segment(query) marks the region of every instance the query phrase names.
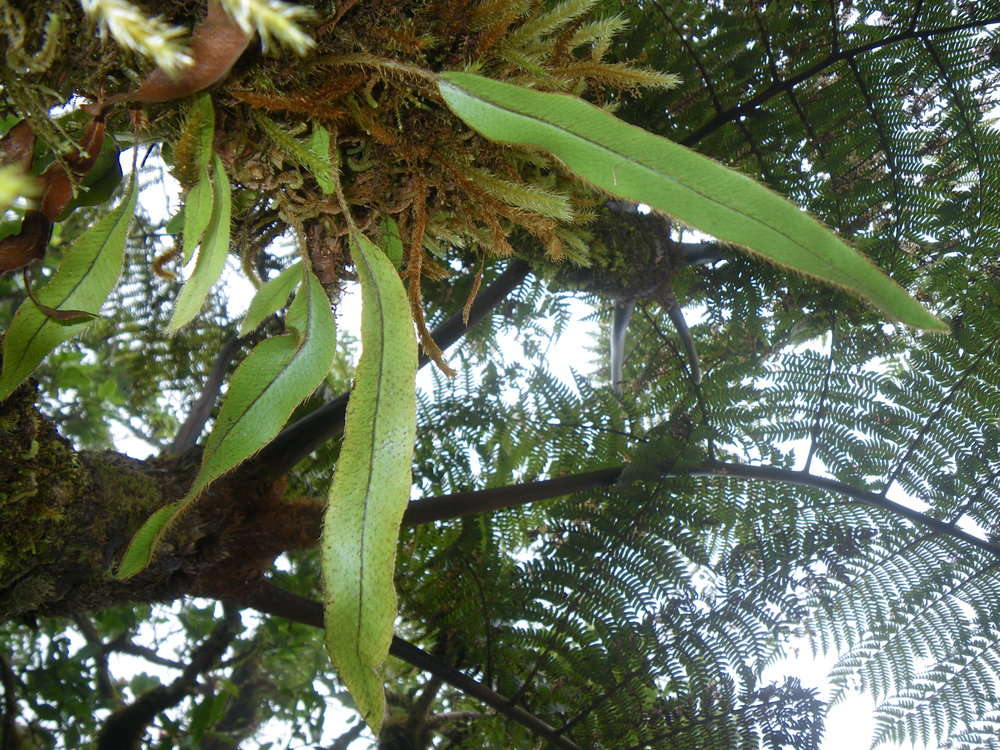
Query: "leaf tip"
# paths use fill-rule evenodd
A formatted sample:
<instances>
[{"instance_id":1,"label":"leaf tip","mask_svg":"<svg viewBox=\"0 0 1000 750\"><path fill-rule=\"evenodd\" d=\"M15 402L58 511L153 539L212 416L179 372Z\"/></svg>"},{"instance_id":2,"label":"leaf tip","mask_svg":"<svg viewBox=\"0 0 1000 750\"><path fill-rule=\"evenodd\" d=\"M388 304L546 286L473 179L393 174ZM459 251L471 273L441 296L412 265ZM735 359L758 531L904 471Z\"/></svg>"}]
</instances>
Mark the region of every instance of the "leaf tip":
<instances>
[{"instance_id":1,"label":"leaf tip","mask_svg":"<svg viewBox=\"0 0 1000 750\"><path fill-rule=\"evenodd\" d=\"M176 518L181 507L181 503L173 503L159 509L152 514L134 534L117 568L112 574L113 579L120 581L125 581L139 574L150 564L163 535L169 528L172 522Z\"/></svg>"}]
</instances>

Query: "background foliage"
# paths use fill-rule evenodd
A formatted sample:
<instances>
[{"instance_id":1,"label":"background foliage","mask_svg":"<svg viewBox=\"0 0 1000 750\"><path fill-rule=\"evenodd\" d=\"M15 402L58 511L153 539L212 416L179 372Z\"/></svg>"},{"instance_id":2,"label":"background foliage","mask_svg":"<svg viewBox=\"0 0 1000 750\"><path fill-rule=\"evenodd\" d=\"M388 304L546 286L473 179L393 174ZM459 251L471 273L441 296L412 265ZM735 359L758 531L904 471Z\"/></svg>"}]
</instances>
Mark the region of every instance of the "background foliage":
<instances>
[{"instance_id":1,"label":"background foliage","mask_svg":"<svg viewBox=\"0 0 1000 750\"><path fill-rule=\"evenodd\" d=\"M685 420L708 453L664 476L404 529L396 569L402 615L396 633L548 724L564 746L629 748L818 747L825 706L798 680L762 685L760 673L793 634L842 653L832 675L838 696L860 687L878 700L878 741L922 740L950 748L995 748L1000 722L997 548L968 543L962 528L990 541L1000 534L1000 265L1000 136L996 127L1000 10L995 2L651 2L600 2L597 15L622 14L629 22L606 54L680 76L681 86L603 98L625 118L759 178L839 231L951 325L951 337L920 335L886 323L860 302L721 247L718 260L674 271L673 294L688 311L705 378L696 386L661 300L640 297L630 326L623 394L611 391L602 340L594 341L595 374L566 384L551 374L548 338L570 326L569 297L592 302L603 325L622 292L604 284L609 273L648 275L657 271L608 241L611 260L591 273L568 271L539 249L553 231L533 224L511 242L533 273L447 356L459 374L420 394L414 495L429 498L620 466L646 442L670 450L655 428ZM247 748L268 718L282 720L295 742L317 744L330 707L348 699L327 665L317 629L198 598L4 623L0 654L5 748L111 746L116 717L137 720L151 747ZM177 284L154 275L151 262L167 247L159 221L140 214L130 233L126 273L103 318L48 360L37 376L48 412L77 448L109 449L114 423L166 452L214 366L234 366L216 355L239 326L218 290L195 324L170 337L164 333ZM531 747L538 740L522 723L403 661L391 661L384 747ZM511 262L450 247L422 288L430 328L462 308L480 263L485 287ZM263 247L280 232L281 205L261 195L235 220L237 248ZM396 52L419 50L413 20L438 13L440 28L461 26L441 9L469 5L495 10L506 3L362 3L355 13L406 5ZM315 550L293 551L268 576L286 590L315 599L319 574ZM336 443L326 445L289 475L290 495L318 493L336 459ZM887 494L915 498L923 514L946 523L956 534L913 523L872 504ZM23 111L31 74L13 85L17 63L8 59L2 78L5 109ZM332 375L299 416L333 397L348 385L348 343ZM22 293L16 278L0 278L0 319L5 325ZM286 262L280 250L254 256L258 274L269 277ZM93 57L113 78L123 66L102 47ZM153 677L120 654L162 665L172 677ZM59 231L68 237L96 215L81 209ZM176 111L152 109L165 131L179 127ZM771 469L769 476L719 468L720 463ZM146 170L144 189L155 196L157 175ZM514 336L523 357L496 342ZM249 90L226 83L219 97ZM283 63L262 57L261 69L272 71ZM53 3L74 19L80 9Z\"/></svg>"}]
</instances>

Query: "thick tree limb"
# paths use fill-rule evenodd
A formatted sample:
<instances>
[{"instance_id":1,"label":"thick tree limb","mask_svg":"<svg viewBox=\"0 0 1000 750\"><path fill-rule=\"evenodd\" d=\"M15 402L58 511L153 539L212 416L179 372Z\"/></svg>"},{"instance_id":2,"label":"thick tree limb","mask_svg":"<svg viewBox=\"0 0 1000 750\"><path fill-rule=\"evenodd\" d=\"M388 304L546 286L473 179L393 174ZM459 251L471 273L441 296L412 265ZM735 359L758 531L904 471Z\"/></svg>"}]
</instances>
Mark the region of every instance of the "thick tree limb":
<instances>
[{"instance_id":1,"label":"thick tree limb","mask_svg":"<svg viewBox=\"0 0 1000 750\"><path fill-rule=\"evenodd\" d=\"M246 471L250 473L262 473L272 477L281 476L324 443L342 434L349 392L345 392L288 427L281 433L248 464ZM471 307L467 326L463 320L462 311L457 312L432 331L433 339L443 351L462 337L466 331L480 321L498 304L523 282L531 268L523 260L514 260L494 281L479 293ZM422 355L417 366L422 367L430 360Z\"/></svg>"},{"instance_id":2,"label":"thick tree limb","mask_svg":"<svg viewBox=\"0 0 1000 750\"><path fill-rule=\"evenodd\" d=\"M390 647L390 654L426 672L468 695L478 699L504 716L520 724L555 747L567 750L579 750L579 747L541 719L511 704L508 700L491 689L401 638L394 637ZM205 593L235 604L319 628L323 628L323 608L321 603L284 590L267 581L259 581L239 591L230 590L219 594Z\"/></svg>"}]
</instances>

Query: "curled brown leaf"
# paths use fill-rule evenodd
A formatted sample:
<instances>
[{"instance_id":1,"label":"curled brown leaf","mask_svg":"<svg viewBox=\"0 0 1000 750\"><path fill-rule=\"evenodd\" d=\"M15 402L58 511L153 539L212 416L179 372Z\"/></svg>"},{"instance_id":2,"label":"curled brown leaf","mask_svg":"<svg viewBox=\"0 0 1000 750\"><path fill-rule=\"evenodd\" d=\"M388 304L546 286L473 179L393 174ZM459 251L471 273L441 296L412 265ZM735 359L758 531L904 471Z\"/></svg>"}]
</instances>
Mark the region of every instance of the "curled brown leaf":
<instances>
[{"instance_id":1,"label":"curled brown leaf","mask_svg":"<svg viewBox=\"0 0 1000 750\"><path fill-rule=\"evenodd\" d=\"M28 267L23 268L23 278L26 293L31 300L41 311L45 315L50 318L59 322L68 324L88 321L96 318L99 315L87 311L70 309L57 309L40 302L33 292Z\"/></svg>"},{"instance_id":2,"label":"curled brown leaf","mask_svg":"<svg viewBox=\"0 0 1000 750\"><path fill-rule=\"evenodd\" d=\"M55 160L41 176L42 186L41 211L49 220L54 221L60 218L73 197L73 182L64 165ZM97 117L92 121L79 146L63 158L65 163L69 166L75 177L82 177L93 167L102 148L106 129L104 117Z\"/></svg>"},{"instance_id":3,"label":"curled brown leaf","mask_svg":"<svg viewBox=\"0 0 1000 750\"><path fill-rule=\"evenodd\" d=\"M0 166L16 164L22 164L26 170L29 166L35 142L35 135L27 121L23 120L12 127L0 140Z\"/></svg>"},{"instance_id":4,"label":"curled brown leaf","mask_svg":"<svg viewBox=\"0 0 1000 750\"><path fill-rule=\"evenodd\" d=\"M35 260L43 257L52 231L53 222L40 212L32 210L25 213L19 233L0 239L0 275L10 271L24 268Z\"/></svg>"},{"instance_id":5,"label":"curled brown leaf","mask_svg":"<svg viewBox=\"0 0 1000 750\"><path fill-rule=\"evenodd\" d=\"M210 0L206 17L192 32L190 53L193 63L172 76L159 67L148 75L137 90L113 96L102 103L91 105L87 110L94 114L100 114L121 101L133 101L149 103L168 101L188 96L208 88L224 78L249 44L251 36L241 29L216 0Z\"/></svg>"}]
</instances>

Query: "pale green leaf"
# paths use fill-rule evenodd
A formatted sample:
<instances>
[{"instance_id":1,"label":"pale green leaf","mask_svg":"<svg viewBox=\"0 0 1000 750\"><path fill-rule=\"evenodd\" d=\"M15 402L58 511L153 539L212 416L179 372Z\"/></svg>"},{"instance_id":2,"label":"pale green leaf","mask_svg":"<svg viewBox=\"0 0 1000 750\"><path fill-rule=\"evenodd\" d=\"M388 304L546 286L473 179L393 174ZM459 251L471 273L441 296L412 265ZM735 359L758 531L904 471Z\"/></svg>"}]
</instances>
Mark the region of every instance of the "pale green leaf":
<instances>
[{"instance_id":1,"label":"pale green leaf","mask_svg":"<svg viewBox=\"0 0 1000 750\"><path fill-rule=\"evenodd\" d=\"M201 241L211 221L214 203L214 190L212 181L209 176L207 167L201 166L199 170L199 179L186 195L183 209L183 256L185 264L190 261L198 245Z\"/></svg>"},{"instance_id":2,"label":"pale green leaf","mask_svg":"<svg viewBox=\"0 0 1000 750\"><path fill-rule=\"evenodd\" d=\"M258 327L264 319L278 310L287 302L289 296L302 278L302 269L300 263L295 263L261 286L252 300L239 330L238 335L242 337L247 335Z\"/></svg>"},{"instance_id":3,"label":"pale green leaf","mask_svg":"<svg viewBox=\"0 0 1000 750\"><path fill-rule=\"evenodd\" d=\"M168 220L164 226L164 232L171 235L182 234L185 220L185 210L183 204L178 211Z\"/></svg>"},{"instance_id":4,"label":"pale green leaf","mask_svg":"<svg viewBox=\"0 0 1000 750\"><path fill-rule=\"evenodd\" d=\"M173 315L167 327L167 332L174 332L192 320L202 308L211 288L222 274L229 248L231 212L231 194L230 185L223 166L217 155L213 156L214 165L212 214L199 251L194 271L183 287L178 297Z\"/></svg>"},{"instance_id":5,"label":"pale green leaf","mask_svg":"<svg viewBox=\"0 0 1000 750\"><path fill-rule=\"evenodd\" d=\"M377 736L382 722L385 702L381 669L391 642L396 609L393 575L398 528L409 497L415 428L415 379L417 351L408 300L397 272L385 254L366 238L354 232L350 246L362 289L362 351L348 407L344 439L330 491L321 544L324 582L326 645L332 660L366 722Z\"/></svg>"},{"instance_id":6,"label":"pale green leaf","mask_svg":"<svg viewBox=\"0 0 1000 750\"><path fill-rule=\"evenodd\" d=\"M559 158L569 169L608 193L647 204L721 240L738 245L787 268L842 287L871 302L889 316L913 326L936 331L947 331L947 326L932 315L862 255L798 207L753 180L687 148L623 122L576 97L534 91L470 74L453 72L441 75L438 88L450 108L469 125L491 140L543 148Z\"/></svg>"},{"instance_id":7,"label":"pale green leaf","mask_svg":"<svg viewBox=\"0 0 1000 750\"><path fill-rule=\"evenodd\" d=\"M192 145L193 165L199 169L207 168L214 154L213 147L215 125L214 110L211 95L204 91L195 95L184 126L185 136L193 139Z\"/></svg>"},{"instance_id":8,"label":"pale green leaf","mask_svg":"<svg viewBox=\"0 0 1000 750\"><path fill-rule=\"evenodd\" d=\"M307 146L314 157L311 164L307 165L324 194L331 194L334 189L333 167L330 157L330 135L328 130L318 123L313 122Z\"/></svg>"},{"instance_id":9,"label":"pale green leaf","mask_svg":"<svg viewBox=\"0 0 1000 750\"><path fill-rule=\"evenodd\" d=\"M61 265L48 283L36 295L41 304L57 310L97 311L115 285L122 270L127 229L135 210L137 191L134 174L123 199L114 210L97 221L66 251ZM49 317L30 300L26 300L18 309L4 338L2 371L0 375L0 400L5 399L36 367L53 348L85 329L90 321L66 324Z\"/></svg>"},{"instance_id":10,"label":"pale green leaf","mask_svg":"<svg viewBox=\"0 0 1000 750\"><path fill-rule=\"evenodd\" d=\"M297 139L285 131L276 123L259 111L253 109L252 114L257 123L280 150L288 157L311 173L325 195L334 191L334 179L333 166L330 156L330 141L329 132L319 123L313 122L311 135L305 140Z\"/></svg>"},{"instance_id":11,"label":"pale green leaf","mask_svg":"<svg viewBox=\"0 0 1000 750\"><path fill-rule=\"evenodd\" d=\"M381 227L382 233L381 240L381 244L385 249L385 253L395 267L400 267L402 263L404 250L400 230L397 222L391 216L384 216Z\"/></svg>"},{"instance_id":12,"label":"pale green leaf","mask_svg":"<svg viewBox=\"0 0 1000 750\"><path fill-rule=\"evenodd\" d=\"M162 538L212 481L234 468L269 443L278 433L297 406L317 388L331 368L336 345L334 323L328 300L322 286L311 272L306 272L306 278L289 309L286 323L289 333L267 339L258 344L234 372L213 429L206 442L200 469L184 498L173 506L168 518L157 520L154 536L149 540L133 539L129 567L121 566L115 576L125 578L136 574L148 565ZM152 517L143 527L142 532L154 522Z\"/></svg>"}]
</instances>

